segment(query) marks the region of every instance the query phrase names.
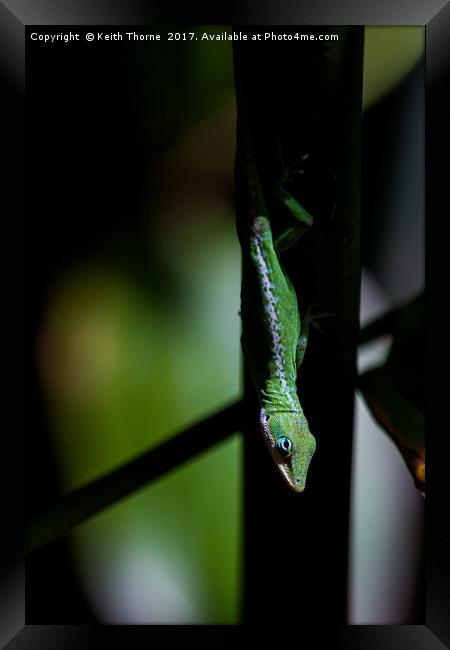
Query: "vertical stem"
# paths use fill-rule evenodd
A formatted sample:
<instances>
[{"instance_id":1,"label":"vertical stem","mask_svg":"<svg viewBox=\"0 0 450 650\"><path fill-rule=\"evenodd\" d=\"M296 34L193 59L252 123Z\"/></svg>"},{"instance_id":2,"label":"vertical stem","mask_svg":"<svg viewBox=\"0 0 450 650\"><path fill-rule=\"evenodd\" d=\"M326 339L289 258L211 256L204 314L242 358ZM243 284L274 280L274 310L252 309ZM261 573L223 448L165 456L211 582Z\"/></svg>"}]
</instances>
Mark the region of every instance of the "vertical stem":
<instances>
[{"instance_id":1,"label":"vertical stem","mask_svg":"<svg viewBox=\"0 0 450 650\"><path fill-rule=\"evenodd\" d=\"M235 73L238 109L244 93L264 174L273 164L276 139L281 138L285 158L294 160L308 153L305 171L288 187L315 219L314 226L281 260L297 291L301 314L313 303L315 312L328 311L336 315L321 322L324 335L313 330L298 379L299 395L312 432L317 439L317 450L312 462L305 492L297 495L287 488L272 463L257 424L256 396L245 371L245 399L247 420L244 424L245 490L245 559L244 622L280 625L280 629L292 623L346 623L349 503L356 351L358 324L360 268L359 251L360 160L363 27L332 29L340 36L338 41L248 42L235 44ZM274 205L271 220L280 224L284 216ZM244 218L238 191L236 197L237 219ZM243 181L236 167L236 184L238 188ZM325 33L325 28L302 30Z\"/></svg>"}]
</instances>

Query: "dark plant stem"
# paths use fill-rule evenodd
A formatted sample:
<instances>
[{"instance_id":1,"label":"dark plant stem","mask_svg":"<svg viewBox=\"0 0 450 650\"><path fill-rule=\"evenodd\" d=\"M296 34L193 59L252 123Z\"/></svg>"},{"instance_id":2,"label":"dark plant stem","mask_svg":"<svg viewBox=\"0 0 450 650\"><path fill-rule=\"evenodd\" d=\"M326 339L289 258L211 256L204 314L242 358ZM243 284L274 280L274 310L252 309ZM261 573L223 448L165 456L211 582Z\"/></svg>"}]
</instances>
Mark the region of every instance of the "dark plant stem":
<instances>
[{"instance_id":1,"label":"dark plant stem","mask_svg":"<svg viewBox=\"0 0 450 650\"><path fill-rule=\"evenodd\" d=\"M33 551L61 536L96 513L142 487L233 433L239 430L243 402L237 402L218 412L112 472L68 494L33 519L28 529L27 542L27 552Z\"/></svg>"},{"instance_id":2,"label":"dark plant stem","mask_svg":"<svg viewBox=\"0 0 450 650\"><path fill-rule=\"evenodd\" d=\"M340 35L338 42L278 43L241 42L233 46L238 109L245 102L251 121L263 177L269 178L277 139L281 140L286 159L295 160L308 153L304 172L291 182L289 189L314 217L314 227L281 259L297 291L301 313L311 304L316 312L330 312L336 316L321 322L325 334L313 333L299 375L299 395L311 429L317 440L317 450L312 462L305 492L300 495L290 491L281 479L269 456L257 423L258 407L254 391L245 372L244 476L245 496L245 578L243 619L245 623L286 626L346 622L351 459L360 279L360 154L363 28L339 28L332 31ZM273 205L271 220L275 228L285 216ZM238 192L236 196L237 220L245 218ZM243 182L237 165L236 187Z\"/></svg>"}]
</instances>

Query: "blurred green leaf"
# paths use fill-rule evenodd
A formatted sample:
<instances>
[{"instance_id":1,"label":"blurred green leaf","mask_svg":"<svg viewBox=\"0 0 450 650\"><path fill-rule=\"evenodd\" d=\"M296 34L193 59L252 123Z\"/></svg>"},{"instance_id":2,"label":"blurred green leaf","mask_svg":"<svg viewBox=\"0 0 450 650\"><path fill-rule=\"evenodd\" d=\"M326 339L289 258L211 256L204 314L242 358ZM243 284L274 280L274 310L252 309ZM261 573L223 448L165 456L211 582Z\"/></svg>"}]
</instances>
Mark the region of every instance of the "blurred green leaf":
<instances>
[{"instance_id":1,"label":"blurred green leaf","mask_svg":"<svg viewBox=\"0 0 450 650\"><path fill-rule=\"evenodd\" d=\"M145 141L144 149L157 152L173 144L188 127L201 119L225 101L233 97L234 92L231 60L232 54L230 41L216 41L208 46L200 38L203 32L216 33L230 31L227 26L183 26L183 33L194 32L199 39L171 41L163 37L156 47L143 48L141 43L130 44L118 66L126 71L127 95L133 106L138 127L136 131ZM179 27L166 27L166 32L179 30ZM162 27L146 29L161 33Z\"/></svg>"},{"instance_id":2,"label":"blurred green leaf","mask_svg":"<svg viewBox=\"0 0 450 650\"><path fill-rule=\"evenodd\" d=\"M424 53L424 27L418 26L374 26L365 28L364 80L363 87L363 110L370 108L393 90L407 75L417 63Z\"/></svg>"}]
</instances>

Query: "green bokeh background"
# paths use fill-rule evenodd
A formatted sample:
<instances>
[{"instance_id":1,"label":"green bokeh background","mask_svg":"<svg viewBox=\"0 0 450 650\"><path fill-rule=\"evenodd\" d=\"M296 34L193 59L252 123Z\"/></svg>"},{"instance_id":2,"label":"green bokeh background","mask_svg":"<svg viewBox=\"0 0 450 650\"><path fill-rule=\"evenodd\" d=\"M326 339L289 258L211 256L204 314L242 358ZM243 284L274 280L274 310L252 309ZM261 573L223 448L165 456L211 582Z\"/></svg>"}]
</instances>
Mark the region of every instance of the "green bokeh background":
<instances>
[{"instance_id":1,"label":"green bokeh background","mask_svg":"<svg viewBox=\"0 0 450 650\"><path fill-rule=\"evenodd\" d=\"M151 46L130 47L119 74L127 76L139 131L149 153L147 180L140 193L141 230L120 245L131 264L118 263L103 250L89 255L51 287L39 337L37 353L46 401L49 429L58 460L60 480L64 491L71 490L128 460L240 396L239 290L240 274L240 251L234 228L232 196L235 114L231 43L188 42L159 44L157 58ZM70 536L70 546L80 582L93 609L102 623L238 623L239 619L242 551L241 508L241 439L236 435L81 525ZM367 28L364 70L364 107L371 107L405 78L423 53L424 28ZM132 269L135 248L148 257L147 277L138 280ZM224 31L213 27L198 31Z\"/></svg>"}]
</instances>

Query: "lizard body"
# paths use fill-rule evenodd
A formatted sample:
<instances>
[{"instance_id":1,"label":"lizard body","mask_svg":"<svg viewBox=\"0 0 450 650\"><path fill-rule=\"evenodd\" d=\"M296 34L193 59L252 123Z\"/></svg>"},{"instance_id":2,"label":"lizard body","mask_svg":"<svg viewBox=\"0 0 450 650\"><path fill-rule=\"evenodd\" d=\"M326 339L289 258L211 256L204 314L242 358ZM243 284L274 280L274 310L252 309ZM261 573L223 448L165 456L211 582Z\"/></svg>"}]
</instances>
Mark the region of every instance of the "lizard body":
<instances>
[{"instance_id":1,"label":"lizard body","mask_svg":"<svg viewBox=\"0 0 450 650\"><path fill-rule=\"evenodd\" d=\"M250 139L244 136L244 168L247 190L247 202L250 219L246 228L239 231L243 257L241 297L242 346L252 380L258 396L260 410L259 417L261 431L272 458L288 485L296 492L303 492L310 462L316 447L316 442L310 431L298 397L296 385L297 369L301 362L306 348L308 335L308 321L301 323L295 289L282 267L279 258L280 250L284 250L299 239L299 230L311 225L312 218L291 195L282 190L278 195L286 197L285 206L298 223L283 233L274 241L269 214Z\"/></svg>"}]
</instances>

